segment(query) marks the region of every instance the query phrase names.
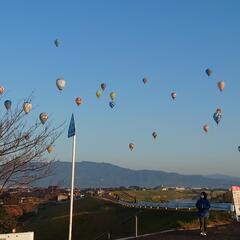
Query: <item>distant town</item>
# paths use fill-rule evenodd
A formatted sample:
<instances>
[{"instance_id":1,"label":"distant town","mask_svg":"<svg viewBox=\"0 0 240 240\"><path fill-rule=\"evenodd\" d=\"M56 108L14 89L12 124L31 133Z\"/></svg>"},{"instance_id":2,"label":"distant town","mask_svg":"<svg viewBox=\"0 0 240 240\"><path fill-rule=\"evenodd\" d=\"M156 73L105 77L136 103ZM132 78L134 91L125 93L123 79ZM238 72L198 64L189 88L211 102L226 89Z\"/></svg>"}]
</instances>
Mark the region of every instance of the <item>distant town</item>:
<instances>
[{"instance_id":1,"label":"distant town","mask_svg":"<svg viewBox=\"0 0 240 240\"><path fill-rule=\"evenodd\" d=\"M49 186L48 188L32 187L21 187L9 188L4 191L0 199L0 203L9 214L14 217L19 217L24 215L33 214L37 214L39 209L46 207L50 205L60 204L63 202L69 201L70 197L70 188L62 188L58 186ZM133 197L127 192L132 191L142 192L147 191L160 191L164 192L171 191L182 192L189 191L198 193L203 190L213 191L218 192L224 193L228 191L228 189L213 189L203 188L167 187L162 186L157 188L144 188L136 186L129 186L131 187L108 188L88 188L84 189L74 188L74 199L77 200L81 199L87 196L102 198L106 200L115 201L123 200L127 201L132 202L136 201L136 197ZM129 199L122 197L123 193L128 196Z\"/></svg>"}]
</instances>

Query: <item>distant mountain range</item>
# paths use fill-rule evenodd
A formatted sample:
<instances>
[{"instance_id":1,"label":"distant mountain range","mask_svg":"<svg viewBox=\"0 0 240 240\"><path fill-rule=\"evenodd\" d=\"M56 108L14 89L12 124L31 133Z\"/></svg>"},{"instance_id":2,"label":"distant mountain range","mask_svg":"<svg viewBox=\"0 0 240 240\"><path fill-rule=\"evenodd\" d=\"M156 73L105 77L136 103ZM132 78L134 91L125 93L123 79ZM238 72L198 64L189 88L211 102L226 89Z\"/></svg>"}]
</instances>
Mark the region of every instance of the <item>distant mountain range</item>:
<instances>
[{"instance_id":1,"label":"distant mountain range","mask_svg":"<svg viewBox=\"0 0 240 240\"><path fill-rule=\"evenodd\" d=\"M206 176L198 175L183 175L176 173L171 173L162 171L142 170L133 170L116 166L108 163L84 162L77 162L75 168L75 186L83 188L93 187L91 188L104 187L118 187L122 186L127 187L131 186L150 187L154 187L163 185L166 186L193 187L223 188L228 188L233 185L240 185L240 178L231 177L222 175L210 175ZM53 166L53 170L52 175L44 179L39 180L35 185L45 187L52 185L58 185L64 187L70 187L71 171L71 162L64 162L56 161Z\"/></svg>"}]
</instances>

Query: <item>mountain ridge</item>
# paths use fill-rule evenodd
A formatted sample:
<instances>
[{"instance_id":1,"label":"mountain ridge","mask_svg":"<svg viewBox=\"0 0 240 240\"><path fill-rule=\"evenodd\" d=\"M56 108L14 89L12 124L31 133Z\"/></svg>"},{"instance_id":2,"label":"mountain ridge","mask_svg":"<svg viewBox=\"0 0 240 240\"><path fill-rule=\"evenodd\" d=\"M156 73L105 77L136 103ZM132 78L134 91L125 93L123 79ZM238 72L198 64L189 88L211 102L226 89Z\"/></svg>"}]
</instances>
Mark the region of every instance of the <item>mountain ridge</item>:
<instances>
[{"instance_id":1,"label":"mountain ridge","mask_svg":"<svg viewBox=\"0 0 240 240\"><path fill-rule=\"evenodd\" d=\"M110 163L82 161L83 162L76 162L75 169L75 186L83 188L87 188L92 187L92 188L105 187L118 187L122 186L126 187L133 186L148 187L150 188L163 185L165 186L194 187L223 188L228 188L231 186L240 184L240 178L228 177L222 178L219 174L219 178L215 175L209 177L201 175L185 175L174 172L167 172L159 170L133 170L128 168L120 167ZM53 163L52 175L46 178L40 180L33 185L45 187L51 185L58 185L64 187L70 186L71 170L71 162L57 161Z\"/></svg>"}]
</instances>

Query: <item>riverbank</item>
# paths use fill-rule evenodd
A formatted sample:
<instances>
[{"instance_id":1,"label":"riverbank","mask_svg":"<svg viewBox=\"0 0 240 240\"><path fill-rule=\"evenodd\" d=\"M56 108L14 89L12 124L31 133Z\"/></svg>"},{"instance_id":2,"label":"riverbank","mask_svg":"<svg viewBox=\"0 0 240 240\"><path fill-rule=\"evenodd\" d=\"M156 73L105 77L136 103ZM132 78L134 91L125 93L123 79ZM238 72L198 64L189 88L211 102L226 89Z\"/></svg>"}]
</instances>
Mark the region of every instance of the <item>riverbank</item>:
<instances>
[{"instance_id":1,"label":"riverbank","mask_svg":"<svg viewBox=\"0 0 240 240\"><path fill-rule=\"evenodd\" d=\"M138 229L139 235L162 231L163 230L181 228L194 224L196 220L196 211L180 210L167 210L163 209L159 210L151 209L138 209L125 207L115 203L94 198L87 198L75 201L74 206L73 229L73 240L83 239L87 240L96 239L102 240L107 238L107 234L110 233L113 239L124 237L135 236L135 216L138 215ZM40 209L38 215L30 218L26 223L23 230L28 231L34 231L35 235L35 240L53 240L55 239L62 240L66 239L68 234L69 214L69 203L67 202L62 204L48 207L44 209ZM212 212L210 218L210 222L217 222L230 219L230 215L226 212L222 212Z\"/></svg>"}]
</instances>

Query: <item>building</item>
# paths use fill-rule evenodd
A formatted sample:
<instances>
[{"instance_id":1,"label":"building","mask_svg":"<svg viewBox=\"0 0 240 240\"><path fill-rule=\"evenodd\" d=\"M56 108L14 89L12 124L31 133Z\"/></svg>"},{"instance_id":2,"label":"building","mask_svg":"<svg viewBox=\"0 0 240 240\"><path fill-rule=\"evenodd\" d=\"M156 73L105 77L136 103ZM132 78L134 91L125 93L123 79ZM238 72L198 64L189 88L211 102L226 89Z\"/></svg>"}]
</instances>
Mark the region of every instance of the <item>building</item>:
<instances>
[{"instance_id":1,"label":"building","mask_svg":"<svg viewBox=\"0 0 240 240\"><path fill-rule=\"evenodd\" d=\"M69 199L69 196L64 194L59 194L57 195L57 199L58 203L60 201L65 201Z\"/></svg>"}]
</instances>

